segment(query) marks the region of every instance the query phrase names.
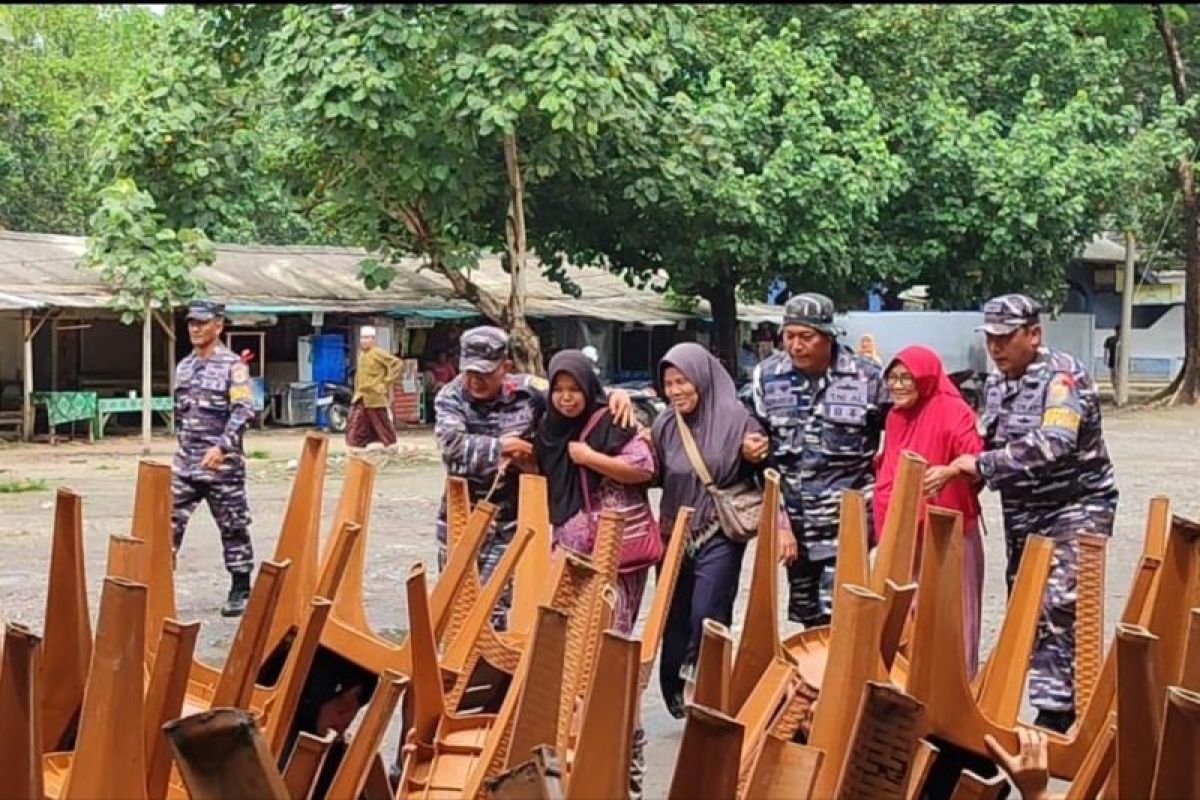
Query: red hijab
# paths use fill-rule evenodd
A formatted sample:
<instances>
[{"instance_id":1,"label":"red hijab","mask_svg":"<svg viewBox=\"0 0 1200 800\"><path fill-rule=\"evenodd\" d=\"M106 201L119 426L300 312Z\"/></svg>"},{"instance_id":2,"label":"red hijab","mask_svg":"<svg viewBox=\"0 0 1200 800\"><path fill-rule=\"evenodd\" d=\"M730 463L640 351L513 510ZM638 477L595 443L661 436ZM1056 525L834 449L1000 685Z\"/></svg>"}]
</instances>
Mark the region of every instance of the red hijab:
<instances>
[{"instance_id":1,"label":"red hijab","mask_svg":"<svg viewBox=\"0 0 1200 800\"><path fill-rule=\"evenodd\" d=\"M905 348L895 355L887 370L900 362L912 373L918 398L913 406L903 409L893 406L885 422L884 449L877 463L877 480L873 499L876 534L882 532L901 451L911 451L923 457L930 466L947 465L957 457L966 453L977 454L982 451L982 442L976 430L975 415L947 375L938 354L928 347L918 345ZM980 507L975 489L967 479L957 479L950 482L930 501L933 505L962 512L965 531L977 523ZM923 501L918 518L924 520L925 506Z\"/></svg>"}]
</instances>

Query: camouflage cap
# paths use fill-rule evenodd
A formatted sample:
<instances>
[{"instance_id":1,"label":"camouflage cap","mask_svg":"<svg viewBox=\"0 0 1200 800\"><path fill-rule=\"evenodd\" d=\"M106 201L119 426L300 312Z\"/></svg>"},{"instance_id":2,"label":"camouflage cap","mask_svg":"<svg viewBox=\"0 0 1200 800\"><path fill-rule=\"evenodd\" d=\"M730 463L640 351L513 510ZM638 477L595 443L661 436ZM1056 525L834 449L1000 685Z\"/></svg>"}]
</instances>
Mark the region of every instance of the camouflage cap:
<instances>
[{"instance_id":1,"label":"camouflage cap","mask_svg":"<svg viewBox=\"0 0 1200 800\"><path fill-rule=\"evenodd\" d=\"M784 307L783 325L800 325L811 328L825 335L832 337L838 336L841 332L834 323L835 308L832 299L817 293L803 293L790 298Z\"/></svg>"},{"instance_id":2,"label":"camouflage cap","mask_svg":"<svg viewBox=\"0 0 1200 800\"><path fill-rule=\"evenodd\" d=\"M460 370L481 373L490 373L498 369L508 356L509 336L504 330L491 326L482 326L465 331L460 338Z\"/></svg>"},{"instance_id":3,"label":"camouflage cap","mask_svg":"<svg viewBox=\"0 0 1200 800\"><path fill-rule=\"evenodd\" d=\"M975 329L991 335L1002 336L1010 334L1024 326L1038 323L1040 319L1041 306L1031 298L1022 294L1006 294L991 299L983 306L984 324Z\"/></svg>"},{"instance_id":4,"label":"camouflage cap","mask_svg":"<svg viewBox=\"0 0 1200 800\"><path fill-rule=\"evenodd\" d=\"M218 317L225 317L225 308L224 304L214 301L201 299L192 301L188 304L187 319L206 322Z\"/></svg>"}]
</instances>

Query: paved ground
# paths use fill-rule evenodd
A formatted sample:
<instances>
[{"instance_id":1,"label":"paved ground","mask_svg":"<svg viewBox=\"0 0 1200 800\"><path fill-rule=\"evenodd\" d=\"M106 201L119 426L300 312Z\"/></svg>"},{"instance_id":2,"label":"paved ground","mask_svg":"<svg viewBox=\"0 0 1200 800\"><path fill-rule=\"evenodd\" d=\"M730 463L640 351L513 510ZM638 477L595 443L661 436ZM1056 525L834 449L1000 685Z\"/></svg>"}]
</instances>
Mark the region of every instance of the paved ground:
<instances>
[{"instance_id":1,"label":"paved ground","mask_svg":"<svg viewBox=\"0 0 1200 800\"><path fill-rule=\"evenodd\" d=\"M41 626L48 563L54 486L67 485L84 495L85 544L93 615L108 534L128 532L135 468L140 449L134 439L112 438L96 444L73 443L56 446L0 445L0 486L16 478L45 479L48 490L0 495L0 617ZM1192 410L1157 410L1107 414L1106 429L1122 494L1107 576L1107 623L1110 635L1140 549L1146 506L1153 494L1171 495L1174 513L1200 518L1200 495L1195 494L1195 476L1200 460L1200 412ZM428 431L410 431L401 435L401 455L383 468L377 480L365 584L367 607L373 625L384 634L400 634L406 622L401 580L412 561L435 561L432 533L443 477ZM221 567L217 532L208 513L200 510L192 521L176 578L180 618L204 621L197 650L203 659L220 663L236 625L217 614L228 586ZM299 432L270 431L250 433L246 449L259 457L251 460L249 488L258 559L272 552L290 487L288 461L299 455ZM650 773L647 797L665 796L683 723L667 716L654 680L644 703ZM988 568L984 616L984 645L989 647L1004 609L1003 548L997 498L985 494ZM343 444L335 439L324 510L326 532L341 482ZM168 460L173 442L164 436L155 440L151 457ZM747 586L744 579L735 618L743 612ZM388 750L393 748L399 731L390 732ZM748 571L753 555L748 552L743 575Z\"/></svg>"}]
</instances>

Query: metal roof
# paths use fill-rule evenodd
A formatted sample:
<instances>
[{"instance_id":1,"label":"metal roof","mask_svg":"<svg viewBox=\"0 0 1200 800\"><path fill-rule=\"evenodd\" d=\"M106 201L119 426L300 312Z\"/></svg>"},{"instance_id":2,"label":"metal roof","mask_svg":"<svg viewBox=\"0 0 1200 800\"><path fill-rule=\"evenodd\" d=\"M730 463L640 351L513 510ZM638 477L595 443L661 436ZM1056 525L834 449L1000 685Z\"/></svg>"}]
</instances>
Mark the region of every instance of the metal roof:
<instances>
[{"instance_id":1,"label":"metal roof","mask_svg":"<svg viewBox=\"0 0 1200 800\"><path fill-rule=\"evenodd\" d=\"M196 271L207 287L207 295L238 309L282 313L314 311L362 313L404 313L465 316L479 313L473 305L456 298L447 280L421 267L419 259L403 259L391 286L385 290L368 290L358 277L358 263L369 254L357 248L306 246L249 246L217 244L215 263ZM106 308L111 296L94 272L78 266L86 244L83 237L0 231L0 311L39 308ZM527 313L533 317L588 317L643 324L671 324L690 318L669 308L663 295L627 285L621 277L595 267L569 267L566 274L583 290L580 299L572 298L541 274L540 263L531 255L527 281ZM469 277L482 288L501 297L507 296L509 277L501 268L499 255L484 256Z\"/></svg>"}]
</instances>

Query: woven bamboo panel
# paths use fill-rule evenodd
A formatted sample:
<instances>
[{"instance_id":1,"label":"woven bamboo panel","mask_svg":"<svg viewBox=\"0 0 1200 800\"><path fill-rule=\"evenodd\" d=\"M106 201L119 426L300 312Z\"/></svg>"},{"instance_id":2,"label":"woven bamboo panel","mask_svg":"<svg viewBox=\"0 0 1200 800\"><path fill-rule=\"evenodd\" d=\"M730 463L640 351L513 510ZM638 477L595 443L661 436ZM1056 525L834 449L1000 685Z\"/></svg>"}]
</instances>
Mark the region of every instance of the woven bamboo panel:
<instances>
[{"instance_id":1,"label":"woven bamboo panel","mask_svg":"<svg viewBox=\"0 0 1200 800\"><path fill-rule=\"evenodd\" d=\"M865 688L837 796L842 800L902 800L905 796L917 742L922 732L921 720L923 708L921 703L888 684L869 681Z\"/></svg>"},{"instance_id":2,"label":"woven bamboo panel","mask_svg":"<svg viewBox=\"0 0 1200 800\"><path fill-rule=\"evenodd\" d=\"M1084 709L1090 701L1098 681L1103 659L1104 615L1104 600L1107 536L1085 535L1078 536L1078 565L1074 673L1077 709Z\"/></svg>"}]
</instances>

